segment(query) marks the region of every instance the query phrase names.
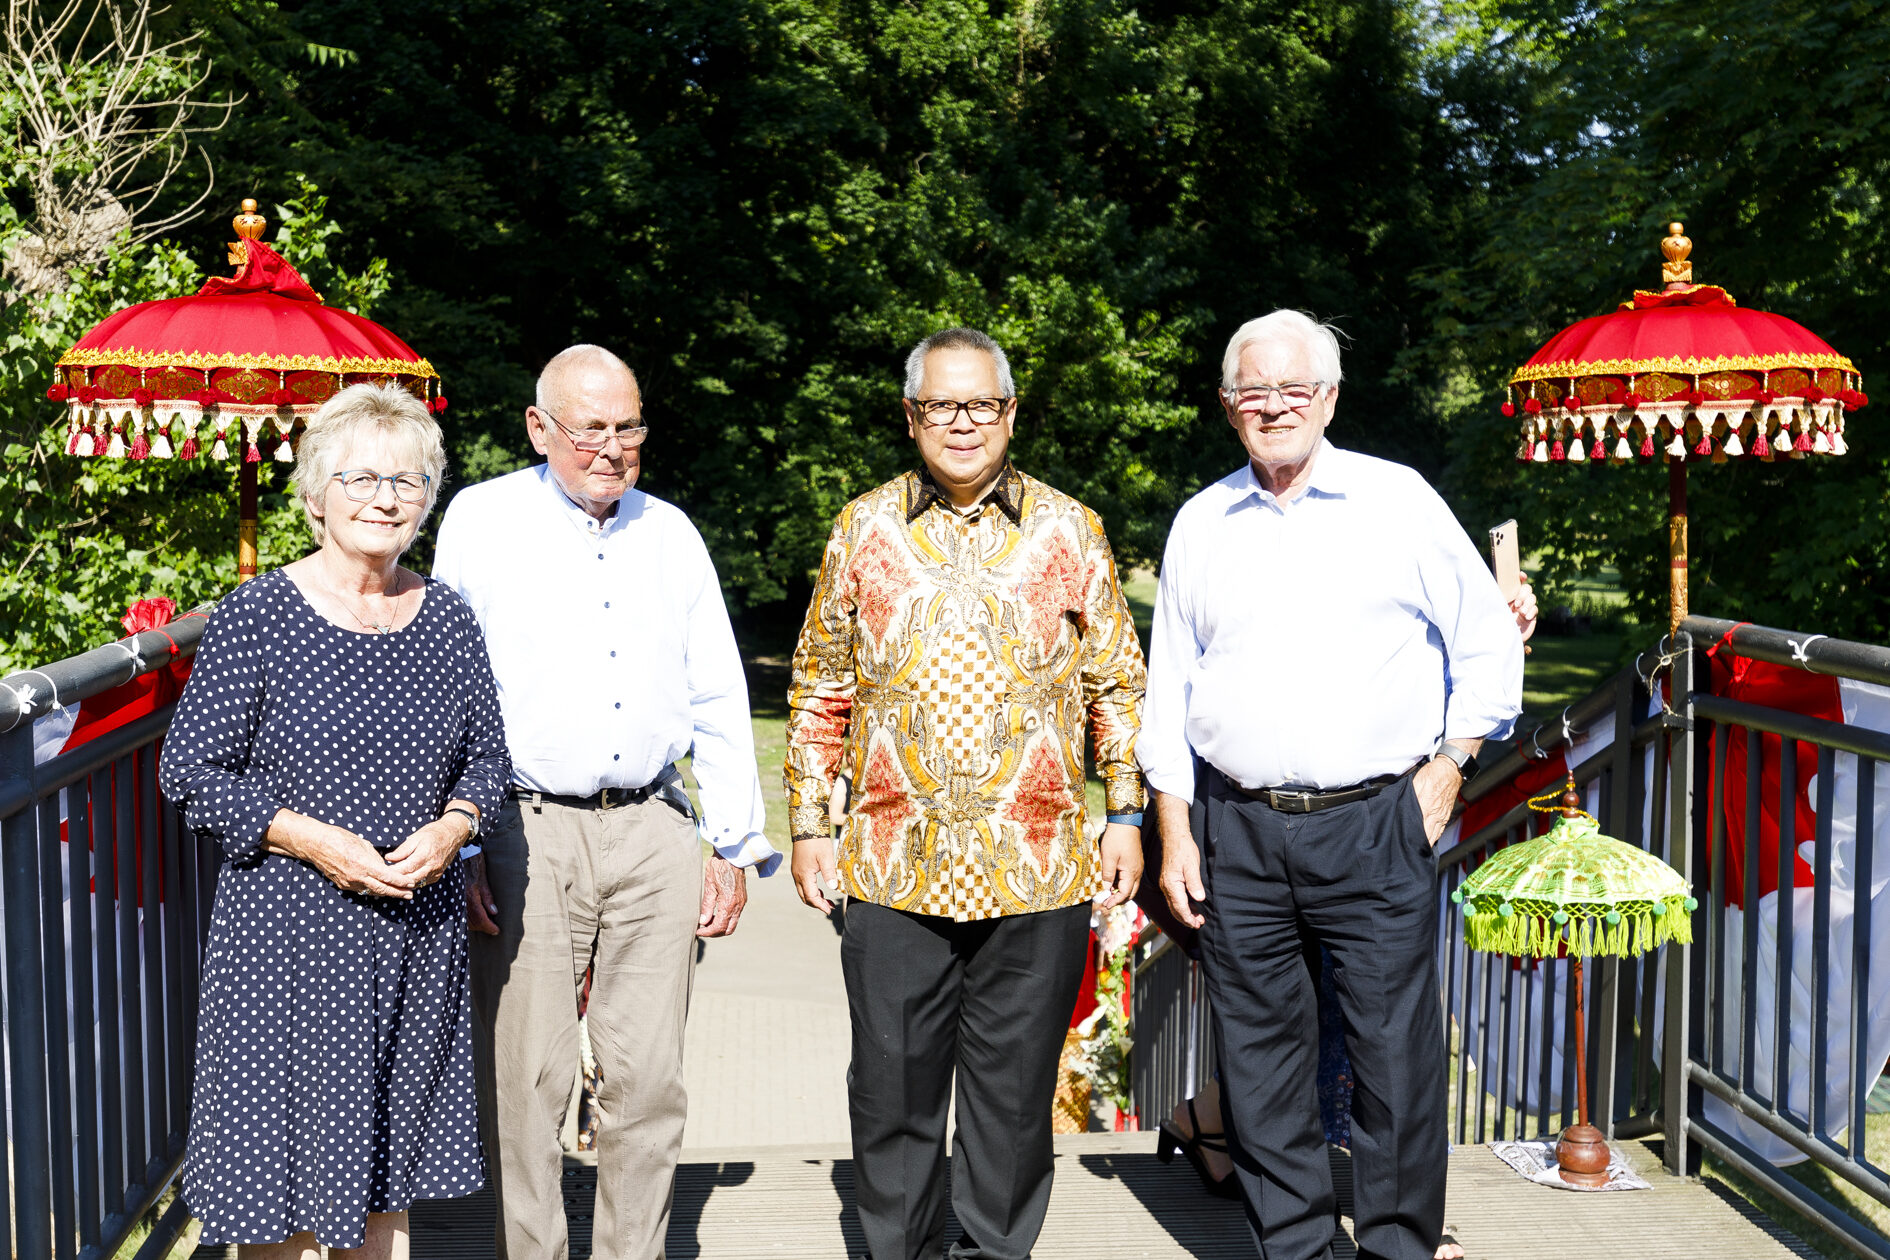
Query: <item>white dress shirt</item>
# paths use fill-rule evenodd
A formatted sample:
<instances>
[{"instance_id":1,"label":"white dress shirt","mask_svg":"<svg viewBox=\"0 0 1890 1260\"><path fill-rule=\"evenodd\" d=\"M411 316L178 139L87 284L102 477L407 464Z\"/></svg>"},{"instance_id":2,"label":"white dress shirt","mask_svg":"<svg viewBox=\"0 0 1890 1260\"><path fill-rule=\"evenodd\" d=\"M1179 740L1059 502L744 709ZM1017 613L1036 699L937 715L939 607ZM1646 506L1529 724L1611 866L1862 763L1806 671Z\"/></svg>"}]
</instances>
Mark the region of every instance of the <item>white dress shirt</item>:
<instances>
[{"instance_id":1,"label":"white dress shirt","mask_svg":"<svg viewBox=\"0 0 1890 1260\"><path fill-rule=\"evenodd\" d=\"M484 633L495 675L516 784L547 793L587 797L606 787L633 789L646 785L691 750L702 803L701 834L729 862L771 875L781 858L763 835L764 816L744 673L712 562L694 524L675 506L633 489L624 495L613 515L600 523L566 496L543 464L459 490L443 516L436 546L434 576L456 589L471 607Z\"/></svg>"},{"instance_id":2,"label":"white dress shirt","mask_svg":"<svg viewBox=\"0 0 1890 1260\"><path fill-rule=\"evenodd\" d=\"M1332 447L1323 439L1306 488L1290 502L1277 500L1246 465L1185 503L1170 530L1159 580L1139 759L1153 788L1185 799L1194 796L1193 754L1249 789L1287 785L1330 790L1406 770L1448 738L1502 738L1510 732L1520 709L1523 651L1516 624L1488 568L1440 496L1411 468Z\"/></svg>"}]
</instances>

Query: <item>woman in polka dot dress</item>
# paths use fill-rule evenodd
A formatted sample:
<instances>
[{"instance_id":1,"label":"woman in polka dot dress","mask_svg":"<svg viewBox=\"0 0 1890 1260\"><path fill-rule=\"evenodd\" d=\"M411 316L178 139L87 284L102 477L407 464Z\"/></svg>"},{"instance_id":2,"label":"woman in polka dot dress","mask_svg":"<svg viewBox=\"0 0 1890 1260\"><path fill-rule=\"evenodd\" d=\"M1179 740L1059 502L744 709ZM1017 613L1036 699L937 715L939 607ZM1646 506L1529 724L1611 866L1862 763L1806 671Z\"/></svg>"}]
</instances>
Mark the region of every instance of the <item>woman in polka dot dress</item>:
<instances>
[{"instance_id":1,"label":"woman in polka dot dress","mask_svg":"<svg viewBox=\"0 0 1890 1260\"><path fill-rule=\"evenodd\" d=\"M485 1181L476 1118L460 848L499 807L510 775L494 681L481 635L468 608L452 590L398 565L434 501L445 464L439 429L421 404L400 389L356 385L337 394L311 422L300 446L296 486L320 549L225 596L209 623L162 755L161 784L194 829L224 849L203 973L193 1107L182 1186L207 1243L241 1243L244 1260L308 1260L327 1247L372 1260L407 1256L407 1208L414 1200L466 1196Z\"/></svg>"}]
</instances>

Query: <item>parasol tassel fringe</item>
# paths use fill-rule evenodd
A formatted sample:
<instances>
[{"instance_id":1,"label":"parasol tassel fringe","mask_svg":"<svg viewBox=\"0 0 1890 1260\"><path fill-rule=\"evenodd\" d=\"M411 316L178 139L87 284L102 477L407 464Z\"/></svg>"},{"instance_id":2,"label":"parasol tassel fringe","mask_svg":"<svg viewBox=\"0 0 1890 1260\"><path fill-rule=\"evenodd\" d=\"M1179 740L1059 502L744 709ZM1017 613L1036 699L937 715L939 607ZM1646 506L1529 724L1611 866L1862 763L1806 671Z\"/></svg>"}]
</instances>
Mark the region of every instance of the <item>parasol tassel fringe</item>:
<instances>
[{"instance_id":1,"label":"parasol tassel fringe","mask_svg":"<svg viewBox=\"0 0 1890 1260\"><path fill-rule=\"evenodd\" d=\"M175 457L167 428L159 427L155 431L151 444L150 454L153 458L168 459Z\"/></svg>"},{"instance_id":2,"label":"parasol tassel fringe","mask_svg":"<svg viewBox=\"0 0 1890 1260\"><path fill-rule=\"evenodd\" d=\"M1739 457L1745 453L1745 449L1740 439L1739 429L1736 427L1731 429L1725 439L1721 448L1726 457Z\"/></svg>"},{"instance_id":3,"label":"parasol tassel fringe","mask_svg":"<svg viewBox=\"0 0 1890 1260\"><path fill-rule=\"evenodd\" d=\"M1815 435L1809 441L1807 449L1814 453L1821 454L1830 454L1831 448L1825 428L1820 427L1815 430Z\"/></svg>"},{"instance_id":4,"label":"parasol tassel fringe","mask_svg":"<svg viewBox=\"0 0 1890 1260\"><path fill-rule=\"evenodd\" d=\"M199 455L199 443L194 431L191 431L185 439L178 451L178 458L185 460L194 460Z\"/></svg>"},{"instance_id":5,"label":"parasol tassel fringe","mask_svg":"<svg viewBox=\"0 0 1890 1260\"><path fill-rule=\"evenodd\" d=\"M106 450L106 455L113 458L123 458L126 453L126 449L121 429L116 425L111 428L111 433Z\"/></svg>"},{"instance_id":6,"label":"parasol tassel fringe","mask_svg":"<svg viewBox=\"0 0 1890 1260\"><path fill-rule=\"evenodd\" d=\"M133 460L143 460L149 457L151 453L151 445L143 433L139 431L134 438L129 448L128 457Z\"/></svg>"},{"instance_id":7,"label":"parasol tassel fringe","mask_svg":"<svg viewBox=\"0 0 1890 1260\"><path fill-rule=\"evenodd\" d=\"M219 460L228 460L229 454L226 439L226 432L220 428L217 432L212 452L212 458Z\"/></svg>"},{"instance_id":8,"label":"parasol tassel fringe","mask_svg":"<svg viewBox=\"0 0 1890 1260\"><path fill-rule=\"evenodd\" d=\"M1831 429L1830 444L1830 454L1840 456L1847 454L1848 446L1843 437L1841 428L1835 426Z\"/></svg>"},{"instance_id":9,"label":"parasol tassel fringe","mask_svg":"<svg viewBox=\"0 0 1890 1260\"><path fill-rule=\"evenodd\" d=\"M276 462L287 463L294 462L295 454L289 433L284 431L273 454Z\"/></svg>"},{"instance_id":10,"label":"parasol tassel fringe","mask_svg":"<svg viewBox=\"0 0 1890 1260\"><path fill-rule=\"evenodd\" d=\"M1751 450L1753 456L1763 460L1771 460L1773 453L1768 443L1764 425L1760 425L1757 430Z\"/></svg>"},{"instance_id":11,"label":"parasol tassel fringe","mask_svg":"<svg viewBox=\"0 0 1890 1260\"><path fill-rule=\"evenodd\" d=\"M252 441L247 444L246 452L242 462L251 464L261 462L261 458L259 449L256 442Z\"/></svg>"}]
</instances>

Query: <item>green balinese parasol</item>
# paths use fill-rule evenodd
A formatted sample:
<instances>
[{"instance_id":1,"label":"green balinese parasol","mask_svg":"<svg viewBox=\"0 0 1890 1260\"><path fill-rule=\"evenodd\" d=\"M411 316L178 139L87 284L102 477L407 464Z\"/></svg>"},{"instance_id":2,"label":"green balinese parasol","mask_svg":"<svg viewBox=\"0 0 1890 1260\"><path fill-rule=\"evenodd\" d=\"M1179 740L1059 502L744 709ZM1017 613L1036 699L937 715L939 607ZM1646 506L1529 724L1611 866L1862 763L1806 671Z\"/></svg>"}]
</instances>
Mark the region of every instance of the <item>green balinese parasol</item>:
<instances>
[{"instance_id":1,"label":"green balinese parasol","mask_svg":"<svg viewBox=\"0 0 1890 1260\"><path fill-rule=\"evenodd\" d=\"M1524 957L1553 957L1565 951L1572 960L1579 1123L1564 1131L1556 1150L1562 1179L1576 1185L1604 1185L1610 1156L1603 1135L1589 1124L1586 1072L1582 958L1595 955L1630 956L1669 942L1691 944L1691 912L1698 906L1682 876L1653 854L1601 833L1597 820L1580 809L1572 777L1561 794L1561 818L1541 837L1504 848L1482 863L1451 896L1464 909L1466 942L1475 950ZM1531 808L1551 813L1551 793L1530 800Z\"/></svg>"}]
</instances>

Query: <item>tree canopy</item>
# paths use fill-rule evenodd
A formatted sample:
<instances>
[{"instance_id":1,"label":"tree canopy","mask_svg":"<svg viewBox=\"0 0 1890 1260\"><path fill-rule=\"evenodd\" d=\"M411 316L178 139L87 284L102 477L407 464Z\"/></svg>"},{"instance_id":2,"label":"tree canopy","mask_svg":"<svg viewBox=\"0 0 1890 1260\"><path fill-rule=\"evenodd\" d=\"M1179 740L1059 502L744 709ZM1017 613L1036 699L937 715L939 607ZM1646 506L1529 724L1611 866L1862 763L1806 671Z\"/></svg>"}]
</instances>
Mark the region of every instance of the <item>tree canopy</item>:
<instances>
[{"instance_id":1,"label":"tree canopy","mask_svg":"<svg viewBox=\"0 0 1890 1260\"><path fill-rule=\"evenodd\" d=\"M739 619L757 642L795 622L832 516L843 503L911 462L897 403L903 352L923 334L957 322L986 328L1010 350L1021 394L1018 463L1099 510L1125 563L1152 562L1177 504L1240 457L1214 403L1221 346L1243 319L1288 305L1337 321L1350 338L1335 441L1412 463L1440 483L1471 529L1516 514L1527 546L1546 545L1551 580L1615 562L1644 612L1665 598L1659 471L1518 468L1497 404L1509 370L1556 328L1652 284L1663 223L1687 221L1701 278L1809 324L1872 373L1885 335L1879 270L1890 53L1881 4L1674 0L1333 0L1316 3L1088 0L591 0L184 2L165 19L201 31L217 86L243 98L228 126L204 140L227 195L303 207L296 229L341 277L375 277L374 311L443 371L452 464L462 483L520 466L529 456L520 415L539 365L576 340L609 345L639 371L651 433L643 485L687 507L707 538ZM1709 468L1695 478L1698 609L1872 638L1890 629L1882 578L1886 462L1864 411L1846 461ZM71 596L72 638L96 635L123 587L84 588L77 555L51 569L8 538L5 566L50 592L35 602L0 593L13 663L51 644L28 633L51 601ZM7 318L39 340L9 365L9 485L55 415L27 390L30 361L76 327L43 303L15 303ZM95 267L74 292L93 292L130 267L157 288L216 256L221 214ZM117 508L73 533L130 550L153 529ZM120 470L159 500L178 472ZM184 599L215 589L206 564L174 579Z\"/></svg>"}]
</instances>

